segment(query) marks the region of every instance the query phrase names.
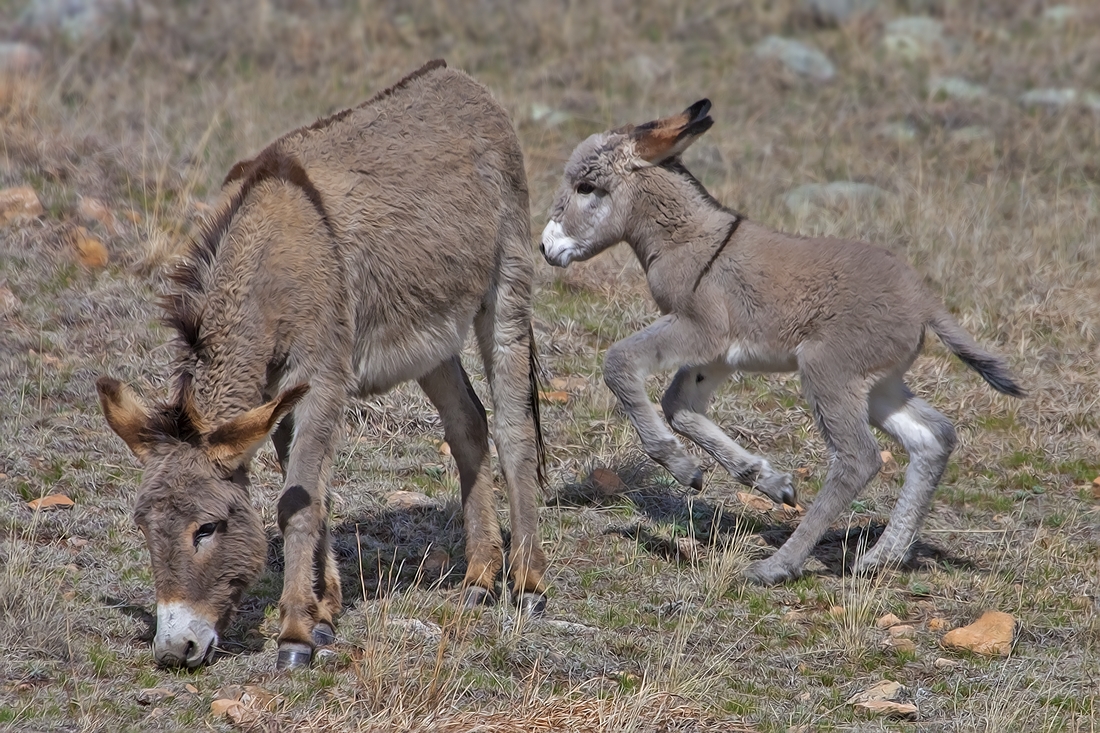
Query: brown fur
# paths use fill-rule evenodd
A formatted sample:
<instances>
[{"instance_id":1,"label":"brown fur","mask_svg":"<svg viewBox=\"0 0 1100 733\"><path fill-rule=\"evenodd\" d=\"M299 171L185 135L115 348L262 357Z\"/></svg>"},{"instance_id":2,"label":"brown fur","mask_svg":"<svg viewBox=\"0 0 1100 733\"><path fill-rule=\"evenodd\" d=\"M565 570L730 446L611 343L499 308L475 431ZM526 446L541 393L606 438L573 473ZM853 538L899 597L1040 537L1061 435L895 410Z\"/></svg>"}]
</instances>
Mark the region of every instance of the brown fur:
<instances>
[{"instance_id":1,"label":"brown fur","mask_svg":"<svg viewBox=\"0 0 1100 733\"><path fill-rule=\"evenodd\" d=\"M907 480L889 524L876 545L858 559L858 568L868 570L905 561L957 438L950 422L906 387L902 377L919 353L926 330L930 330L999 392L1023 396L1003 361L985 351L958 325L913 269L882 247L848 240L803 238L772 231L717 203L676 157L712 125L705 99L678 116L591 136L577 147L568 164L543 237L543 253L558 267L594 256L622 239L630 244L646 272L649 288L663 316L646 329L611 346L605 362L605 379L632 421L647 452L684 484L701 489L702 471L658 415L645 393L644 376L658 370L679 368L661 403L670 428L700 445L739 480L784 503L796 501L789 474L776 473L767 461L744 450L704 415L713 391L735 371L798 371L815 420L832 456L828 476L812 507L790 539L772 557L749 568L750 579L766 584L795 577L815 543L880 468L879 452L868 422L896 438L911 455Z\"/></svg>"},{"instance_id":2,"label":"brown fur","mask_svg":"<svg viewBox=\"0 0 1100 733\"><path fill-rule=\"evenodd\" d=\"M182 345L174 370L184 376L176 400L146 413L148 425L161 425L155 435L140 428L141 402L113 379L100 381L107 420L146 465L139 499L151 528L147 535L159 590L170 588L223 623L241 595L220 581L216 571L192 570L175 550L191 530L194 547L217 547L208 560L243 589L263 564L262 532L233 537L234 523L222 515L211 537L195 535L208 493L219 510L247 513L232 477L272 432L287 486L277 508L287 558L281 609L280 663L301 663L315 643L325 643L340 607L340 585L328 539L326 482L348 395L373 395L415 378L438 408L461 475L469 567L466 583L471 601L492 595L503 551L493 498L486 419L457 357L472 323L483 355L495 408L494 430L512 511L511 577L517 594L531 610L541 608L545 559L538 541L536 499L541 451L530 315L532 266L529 248L528 196L521 152L508 118L483 87L434 61L366 103L286 134L253 159L231 169L217 213L195 243L189 259L170 276L175 286L162 303ZM161 556L175 558L171 567L159 565ZM174 431L160 424L176 419Z\"/></svg>"}]
</instances>

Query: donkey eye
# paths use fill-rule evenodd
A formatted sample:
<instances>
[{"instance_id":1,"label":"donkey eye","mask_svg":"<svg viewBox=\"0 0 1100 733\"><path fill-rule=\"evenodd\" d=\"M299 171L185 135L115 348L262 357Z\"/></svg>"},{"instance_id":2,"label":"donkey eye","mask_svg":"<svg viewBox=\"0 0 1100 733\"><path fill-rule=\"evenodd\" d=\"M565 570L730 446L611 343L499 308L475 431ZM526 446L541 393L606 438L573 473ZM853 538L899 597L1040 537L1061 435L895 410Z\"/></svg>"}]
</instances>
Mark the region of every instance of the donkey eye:
<instances>
[{"instance_id":1,"label":"donkey eye","mask_svg":"<svg viewBox=\"0 0 1100 733\"><path fill-rule=\"evenodd\" d=\"M213 535L218 530L219 523L213 522L212 522L201 525L195 532L193 542L196 547L198 546L199 542Z\"/></svg>"},{"instance_id":2,"label":"donkey eye","mask_svg":"<svg viewBox=\"0 0 1100 733\"><path fill-rule=\"evenodd\" d=\"M595 190L595 186L590 183L586 182L582 182L577 184L575 190L577 194L584 195L592 194Z\"/></svg>"}]
</instances>

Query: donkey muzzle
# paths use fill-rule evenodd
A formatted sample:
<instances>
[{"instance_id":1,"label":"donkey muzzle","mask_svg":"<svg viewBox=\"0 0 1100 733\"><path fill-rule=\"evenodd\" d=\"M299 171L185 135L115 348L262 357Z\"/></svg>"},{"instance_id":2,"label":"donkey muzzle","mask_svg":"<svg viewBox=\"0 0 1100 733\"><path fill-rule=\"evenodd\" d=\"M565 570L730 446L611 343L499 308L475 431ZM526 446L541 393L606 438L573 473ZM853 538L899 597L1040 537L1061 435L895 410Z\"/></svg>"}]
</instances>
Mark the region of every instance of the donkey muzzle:
<instances>
[{"instance_id":1,"label":"donkey muzzle","mask_svg":"<svg viewBox=\"0 0 1100 733\"><path fill-rule=\"evenodd\" d=\"M165 667L180 667L195 668L208 661L212 656L217 640L215 625L182 602L157 603L157 629L153 644L154 657L158 664Z\"/></svg>"},{"instance_id":2,"label":"donkey muzzle","mask_svg":"<svg viewBox=\"0 0 1100 733\"><path fill-rule=\"evenodd\" d=\"M565 234L562 225L556 221L550 219L542 233L540 241L540 251L548 263L557 267L565 267L575 258L578 248L578 242Z\"/></svg>"}]
</instances>

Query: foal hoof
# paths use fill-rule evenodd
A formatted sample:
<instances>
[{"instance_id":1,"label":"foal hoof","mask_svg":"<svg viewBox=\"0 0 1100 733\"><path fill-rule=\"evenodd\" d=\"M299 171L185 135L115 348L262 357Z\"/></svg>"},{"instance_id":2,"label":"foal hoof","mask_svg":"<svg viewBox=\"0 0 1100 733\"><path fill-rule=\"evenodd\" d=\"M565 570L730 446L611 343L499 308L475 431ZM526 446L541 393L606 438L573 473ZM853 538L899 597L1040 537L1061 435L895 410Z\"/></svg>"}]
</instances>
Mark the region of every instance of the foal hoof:
<instances>
[{"instance_id":1,"label":"foal hoof","mask_svg":"<svg viewBox=\"0 0 1100 733\"><path fill-rule=\"evenodd\" d=\"M283 642L279 647L276 665L276 671L283 671L289 669L308 667L310 664L313 652L312 648L307 644L296 642Z\"/></svg>"},{"instance_id":2,"label":"foal hoof","mask_svg":"<svg viewBox=\"0 0 1100 733\"><path fill-rule=\"evenodd\" d=\"M334 645L336 641L335 631L332 626L325 622L320 622L314 626L311 635L315 647L322 647Z\"/></svg>"},{"instance_id":3,"label":"foal hoof","mask_svg":"<svg viewBox=\"0 0 1100 733\"><path fill-rule=\"evenodd\" d=\"M791 475L787 473L774 473L755 482L755 488L778 504L794 507L797 506L797 498Z\"/></svg>"},{"instance_id":4,"label":"foal hoof","mask_svg":"<svg viewBox=\"0 0 1100 733\"><path fill-rule=\"evenodd\" d=\"M471 585L464 590L462 598L462 605L464 609L471 610L494 604L495 599L494 594L487 589L480 586Z\"/></svg>"},{"instance_id":5,"label":"foal hoof","mask_svg":"<svg viewBox=\"0 0 1100 733\"><path fill-rule=\"evenodd\" d=\"M703 487L703 472L702 468L697 468L690 482L689 486L692 490L694 492L698 493L702 491Z\"/></svg>"},{"instance_id":6,"label":"foal hoof","mask_svg":"<svg viewBox=\"0 0 1100 733\"><path fill-rule=\"evenodd\" d=\"M544 594L536 592L527 592L520 595L516 598L516 602L517 608L520 614L528 618L535 619L540 618L544 615L547 604L547 599Z\"/></svg>"},{"instance_id":7,"label":"foal hoof","mask_svg":"<svg viewBox=\"0 0 1100 733\"><path fill-rule=\"evenodd\" d=\"M746 569L745 574L748 581L754 585L763 586L775 586L797 578L801 575L801 570L797 568L791 569L780 563L773 562L769 559L752 562Z\"/></svg>"}]
</instances>

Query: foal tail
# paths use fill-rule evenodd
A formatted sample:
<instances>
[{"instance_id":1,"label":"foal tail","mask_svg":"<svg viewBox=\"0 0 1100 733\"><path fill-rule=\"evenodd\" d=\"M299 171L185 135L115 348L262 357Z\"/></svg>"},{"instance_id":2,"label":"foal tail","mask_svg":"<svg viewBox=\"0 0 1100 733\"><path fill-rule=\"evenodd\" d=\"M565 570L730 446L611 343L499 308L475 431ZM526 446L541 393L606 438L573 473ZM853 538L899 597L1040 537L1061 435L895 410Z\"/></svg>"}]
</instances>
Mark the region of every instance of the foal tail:
<instances>
[{"instance_id":1,"label":"foal tail","mask_svg":"<svg viewBox=\"0 0 1100 733\"><path fill-rule=\"evenodd\" d=\"M529 403L532 416L535 435L536 459L536 479L540 488L544 490L547 486L546 469L546 449L541 425L539 377L541 370L534 336L533 325L529 323Z\"/></svg>"},{"instance_id":2,"label":"foal tail","mask_svg":"<svg viewBox=\"0 0 1100 733\"><path fill-rule=\"evenodd\" d=\"M980 374L983 379L995 390L1004 394L1018 398L1026 396L1026 391L1018 385L1004 360L983 349L958 323L954 318L943 309L939 309L926 324L939 337L946 347L962 360L965 364Z\"/></svg>"}]
</instances>

